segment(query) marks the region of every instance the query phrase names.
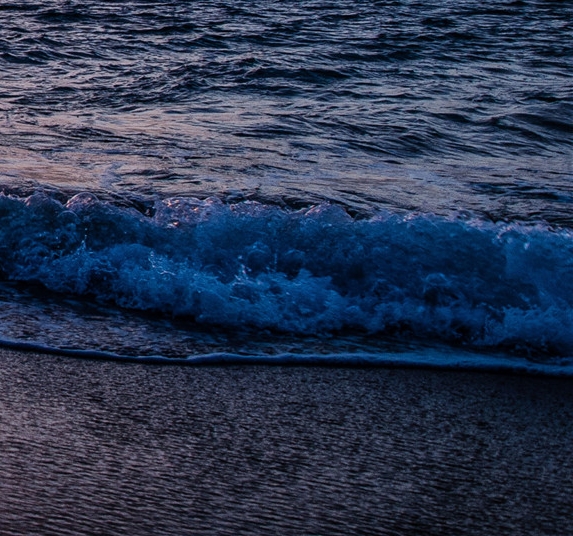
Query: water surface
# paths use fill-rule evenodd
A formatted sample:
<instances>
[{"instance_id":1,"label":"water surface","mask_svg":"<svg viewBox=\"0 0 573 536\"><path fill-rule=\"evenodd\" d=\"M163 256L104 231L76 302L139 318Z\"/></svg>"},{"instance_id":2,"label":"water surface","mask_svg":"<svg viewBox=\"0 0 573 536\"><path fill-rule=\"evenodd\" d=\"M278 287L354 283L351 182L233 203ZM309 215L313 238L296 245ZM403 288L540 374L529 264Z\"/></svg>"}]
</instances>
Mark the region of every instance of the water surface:
<instances>
[{"instance_id":1,"label":"water surface","mask_svg":"<svg viewBox=\"0 0 573 536\"><path fill-rule=\"evenodd\" d=\"M413 1L197 2L167 1L29 1L4 2L0 8L0 213L1 339L57 348L106 351L120 355L165 355L178 357L223 351L264 356L274 335L281 352L321 353L314 340L337 340L326 353L340 353L361 336L359 347L374 355L388 341L453 344L488 353L508 351L544 362L572 356L573 315L571 218L573 13L570 3L553 1ZM174 335L169 352L164 332ZM239 341L259 339L259 348Z\"/></svg>"}]
</instances>

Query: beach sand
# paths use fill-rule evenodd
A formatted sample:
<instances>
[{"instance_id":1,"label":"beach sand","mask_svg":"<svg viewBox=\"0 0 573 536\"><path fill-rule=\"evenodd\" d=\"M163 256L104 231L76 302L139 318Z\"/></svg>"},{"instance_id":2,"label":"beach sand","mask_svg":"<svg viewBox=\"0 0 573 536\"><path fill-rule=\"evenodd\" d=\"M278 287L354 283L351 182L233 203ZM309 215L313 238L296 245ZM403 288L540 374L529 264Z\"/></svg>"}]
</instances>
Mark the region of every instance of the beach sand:
<instances>
[{"instance_id":1,"label":"beach sand","mask_svg":"<svg viewBox=\"0 0 573 536\"><path fill-rule=\"evenodd\" d=\"M86 360L0 350L0 535L194 535L198 534L413 535L573 535L573 381L563 379L423 370L244 366L210 367L161 366Z\"/></svg>"}]
</instances>

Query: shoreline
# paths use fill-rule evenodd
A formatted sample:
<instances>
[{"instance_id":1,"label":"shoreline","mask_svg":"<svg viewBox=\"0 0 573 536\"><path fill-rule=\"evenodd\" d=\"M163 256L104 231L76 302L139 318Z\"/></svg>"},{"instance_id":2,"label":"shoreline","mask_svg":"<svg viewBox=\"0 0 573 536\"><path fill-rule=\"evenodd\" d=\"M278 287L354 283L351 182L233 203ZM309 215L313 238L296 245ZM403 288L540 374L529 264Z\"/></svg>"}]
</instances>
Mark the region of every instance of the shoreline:
<instances>
[{"instance_id":1,"label":"shoreline","mask_svg":"<svg viewBox=\"0 0 573 536\"><path fill-rule=\"evenodd\" d=\"M573 379L573 358L560 358L548 363L530 361L524 358L498 352L490 354L472 349L459 348L448 346L420 346L410 351L391 350L375 352L305 353L248 354L223 351L196 354L181 358L158 355L121 355L106 351L60 348L25 342L6 340L0 340L0 350L55 356L74 359L131 363L132 364L180 366L200 367L205 366L279 366L372 369L390 369L420 370L484 374L496 374L546 378Z\"/></svg>"}]
</instances>

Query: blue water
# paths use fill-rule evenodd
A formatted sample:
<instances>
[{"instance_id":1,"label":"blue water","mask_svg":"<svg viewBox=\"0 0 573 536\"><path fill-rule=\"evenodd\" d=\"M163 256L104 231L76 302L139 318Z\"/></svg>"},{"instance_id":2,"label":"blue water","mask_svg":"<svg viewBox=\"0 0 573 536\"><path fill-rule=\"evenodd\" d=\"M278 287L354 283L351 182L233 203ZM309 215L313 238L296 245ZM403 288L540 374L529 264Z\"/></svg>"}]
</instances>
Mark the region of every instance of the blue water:
<instances>
[{"instance_id":1,"label":"blue water","mask_svg":"<svg viewBox=\"0 0 573 536\"><path fill-rule=\"evenodd\" d=\"M180 360L187 363L232 361L367 364L398 364L573 374L573 4L561 1L410 1L204 2L96 1L3 2L0 10L0 338L6 344L71 354Z\"/></svg>"}]
</instances>

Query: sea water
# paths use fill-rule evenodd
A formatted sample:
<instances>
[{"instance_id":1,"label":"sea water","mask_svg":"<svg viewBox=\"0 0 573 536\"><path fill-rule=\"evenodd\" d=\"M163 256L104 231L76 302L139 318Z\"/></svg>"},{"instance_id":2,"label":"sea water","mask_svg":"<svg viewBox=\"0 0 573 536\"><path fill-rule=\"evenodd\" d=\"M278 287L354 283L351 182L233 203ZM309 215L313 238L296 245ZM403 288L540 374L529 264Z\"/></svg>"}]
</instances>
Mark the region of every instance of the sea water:
<instances>
[{"instance_id":1,"label":"sea water","mask_svg":"<svg viewBox=\"0 0 573 536\"><path fill-rule=\"evenodd\" d=\"M539 0L343 1L53 1L3 1L0 12L0 335L5 345L71 354L193 363L236 361L353 364L400 364L517 370L571 375L573 371L573 6L570 2Z\"/></svg>"}]
</instances>

